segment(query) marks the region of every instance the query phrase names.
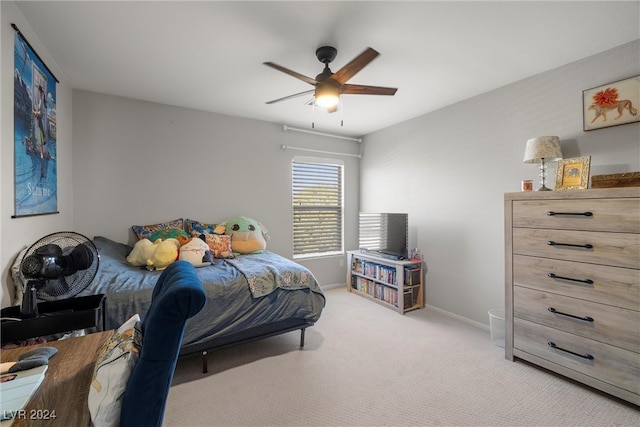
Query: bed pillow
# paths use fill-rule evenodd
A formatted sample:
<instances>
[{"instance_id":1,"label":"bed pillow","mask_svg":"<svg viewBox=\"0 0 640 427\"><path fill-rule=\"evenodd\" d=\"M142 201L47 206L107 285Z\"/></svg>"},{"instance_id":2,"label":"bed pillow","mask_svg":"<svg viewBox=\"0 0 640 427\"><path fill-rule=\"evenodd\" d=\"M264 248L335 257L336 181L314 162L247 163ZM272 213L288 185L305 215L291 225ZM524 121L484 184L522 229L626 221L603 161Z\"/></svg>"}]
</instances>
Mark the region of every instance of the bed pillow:
<instances>
[{"instance_id":1,"label":"bed pillow","mask_svg":"<svg viewBox=\"0 0 640 427\"><path fill-rule=\"evenodd\" d=\"M110 339L105 342L98 355L89 392L88 405L93 426L118 426L120 418L122 397L125 391L127 383L139 356L140 346L140 336L136 327L140 322L140 317L136 314L130 318L114 332Z\"/></svg>"},{"instance_id":2,"label":"bed pillow","mask_svg":"<svg viewBox=\"0 0 640 427\"><path fill-rule=\"evenodd\" d=\"M231 236L225 235L192 232L193 237L198 237L202 239L207 243L214 258L221 258L223 259L234 258L233 251L231 245Z\"/></svg>"},{"instance_id":3,"label":"bed pillow","mask_svg":"<svg viewBox=\"0 0 640 427\"><path fill-rule=\"evenodd\" d=\"M155 233L160 230L170 228L176 228L183 229L184 223L183 217L178 219L167 222L155 224L138 226L138 225L131 226L138 239L149 238Z\"/></svg>"},{"instance_id":4,"label":"bed pillow","mask_svg":"<svg viewBox=\"0 0 640 427\"><path fill-rule=\"evenodd\" d=\"M184 221L184 230L192 236L196 233L198 235L207 233L210 234L224 234L224 229L220 230L216 233L216 229L221 225L213 223L205 223L187 218Z\"/></svg>"}]
</instances>

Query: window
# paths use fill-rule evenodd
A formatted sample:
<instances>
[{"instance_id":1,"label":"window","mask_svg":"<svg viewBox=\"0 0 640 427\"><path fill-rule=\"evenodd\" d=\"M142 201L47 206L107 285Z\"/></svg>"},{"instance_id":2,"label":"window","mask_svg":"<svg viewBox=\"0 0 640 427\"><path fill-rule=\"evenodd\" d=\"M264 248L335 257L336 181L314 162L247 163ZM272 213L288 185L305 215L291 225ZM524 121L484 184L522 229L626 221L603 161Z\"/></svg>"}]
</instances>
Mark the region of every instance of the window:
<instances>
[{"instance_id":1,"label":"window","mask_svg":"<svg viewBox=\"0 0 640 427\"><path fill-rule=\"evenodd\" d=\"M327 160L295 157L293 161L292 172L293 230L293 258L299 258L343 254L343 163L337 160Z\"/></svg>"}]
</instances>

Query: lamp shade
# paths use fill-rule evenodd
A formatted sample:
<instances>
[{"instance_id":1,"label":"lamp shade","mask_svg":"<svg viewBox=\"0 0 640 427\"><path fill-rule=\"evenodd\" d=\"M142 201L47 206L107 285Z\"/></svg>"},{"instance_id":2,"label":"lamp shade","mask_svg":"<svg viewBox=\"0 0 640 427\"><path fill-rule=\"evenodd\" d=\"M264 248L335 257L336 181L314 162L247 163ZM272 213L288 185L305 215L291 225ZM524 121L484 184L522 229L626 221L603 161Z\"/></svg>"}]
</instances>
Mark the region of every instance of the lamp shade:
<instances>
[{"instance_id":1,"label":"lamp shade","mask_svg":"<svg viewBox=\"0 0 640 427\"><path fill-rule=\"evenodd\" d=\"M337 106L339 102L340 96L340 92L338 88L332 85L328 84L323 84L321 83L317 85L315 92L315 101L318 106L325 108L331 108Z\"/></svg>"},{"instance_id":2,"label":"lamp shade","mask_svg":"<svg viewBox=\"0 0 640 427\"><path fill-rule=\"evenodd\" d=\"M524 161L526 163L539 163L543 159L548 162L553 162L562 159L562 154L559 139L557 136L541 136L543 137L532 138L527 141L525 150Z\"/></svg>"}]
</instances>

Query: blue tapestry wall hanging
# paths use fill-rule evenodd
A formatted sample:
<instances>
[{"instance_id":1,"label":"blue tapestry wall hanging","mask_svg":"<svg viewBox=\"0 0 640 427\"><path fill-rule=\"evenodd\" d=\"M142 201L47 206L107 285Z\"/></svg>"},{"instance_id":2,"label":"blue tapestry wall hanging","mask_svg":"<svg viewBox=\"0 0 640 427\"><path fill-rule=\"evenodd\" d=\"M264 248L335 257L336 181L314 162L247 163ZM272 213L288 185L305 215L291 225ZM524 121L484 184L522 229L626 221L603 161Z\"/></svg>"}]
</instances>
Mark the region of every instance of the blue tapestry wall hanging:
<instances>
[{"instance_id":1,"label":"blue tapestry wall hanging","mask_svg":"<svg viewBox=\"0 0 640 427\"><path fill-rule=\"evenodd\" d=\"M14 151L15 217L58 213L57 192L56 85L58 81L17 28L12 24L15 31L14 50Z\"/></svg>"}]
</instances>

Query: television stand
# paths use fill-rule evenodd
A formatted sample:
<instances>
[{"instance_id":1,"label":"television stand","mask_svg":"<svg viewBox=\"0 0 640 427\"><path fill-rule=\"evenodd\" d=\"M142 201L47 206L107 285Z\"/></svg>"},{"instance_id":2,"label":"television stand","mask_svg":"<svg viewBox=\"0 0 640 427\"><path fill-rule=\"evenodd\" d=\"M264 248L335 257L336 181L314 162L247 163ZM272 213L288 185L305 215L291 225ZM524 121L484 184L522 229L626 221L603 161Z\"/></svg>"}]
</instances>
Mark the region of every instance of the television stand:
<instances>
[{"instance_id":1,"label":"television stand","mask_svg":"<svg viewBox=\"0 0 640 427\"><path fill-rule=\"evenodd\" d=\"M400 255L382 252L372 250L364 249L360 249L360 253L362 253L368 255L375 256L387 259L394 260L403 260L407 259L404 256Z\"/></svg>"},{"instance_id":2,"label":"television stand","mask_svg":"<svg viewBox=\"0 0 640 427\"><path fill-rule=\"evenodd\" d=\"M403 314L412 310L424 308L423 265L422 261L402 260L395 255L374 253L370 251L360 251L347 251L347 289L351 292L369 299ZM388 259L385 255L394 257Z\"/></svg>"}]
</instances>

